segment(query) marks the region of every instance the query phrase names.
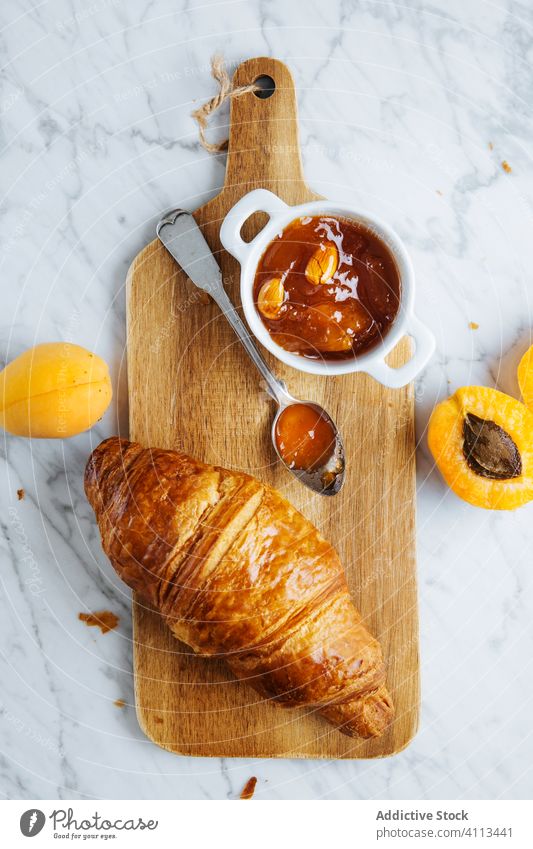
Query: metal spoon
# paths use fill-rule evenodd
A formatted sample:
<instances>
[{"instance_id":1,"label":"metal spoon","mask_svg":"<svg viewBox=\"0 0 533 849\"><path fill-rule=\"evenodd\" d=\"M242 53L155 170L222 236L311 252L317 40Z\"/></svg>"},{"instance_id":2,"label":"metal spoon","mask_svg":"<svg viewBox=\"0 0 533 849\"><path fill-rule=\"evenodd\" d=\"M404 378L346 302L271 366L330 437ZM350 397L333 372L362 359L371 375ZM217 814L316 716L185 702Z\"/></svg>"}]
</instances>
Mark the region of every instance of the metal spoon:
<instances>
[{"instance_id":1,"label":"metal spoon","mask_svg":"<svg viewBox=\"0 0 533 849\"><path fill-rule=\"evenodd\" d=\"M166 214L158 223L156 232L159 239L197 288L209 294L217 304L232 327L250 358L264 379L268 393L279 406L272 425L272 441L277 455L286 468L305 485L315 492L324 495L335 495L343 486L345 475L345 455L343 443L336 425L324 409L314 402L299 400L290 395L284 383L274 375L260 353L245 324L241 319L223 287L221 270L192 214L180 209L175 209ZM282 457L276 441L276 426L281 415L288 406L304 404L313 408L330 424L334 437L334 446L330 457L324 464L312 471L293 468Z\"/></svg>"}]
</instances>

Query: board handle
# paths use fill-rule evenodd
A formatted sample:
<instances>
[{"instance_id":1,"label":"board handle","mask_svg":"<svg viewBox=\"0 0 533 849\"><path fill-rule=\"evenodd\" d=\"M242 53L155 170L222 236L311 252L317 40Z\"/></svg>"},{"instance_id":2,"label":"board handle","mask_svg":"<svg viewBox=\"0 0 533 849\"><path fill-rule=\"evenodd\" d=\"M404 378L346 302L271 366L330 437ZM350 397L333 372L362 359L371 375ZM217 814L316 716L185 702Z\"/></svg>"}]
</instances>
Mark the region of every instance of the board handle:
<instances>
[{"instance_id":1,"label":"board handle","mask_svg":"<svg viewBox=\"0 0 533 849\"><path fill-rule=\"evenodd\" d=\"M220 229L220 240L224 248L242 264L246 261L262 232L263 227L251 241L245 242L240 234L246 220L255 213L264 212L271 218L276 215L284 212L288 209L288 205L270 191L263 189L257 189L250 192L238 201L227 214Z\"/></svg>"},{"instance_id":2,"label":"board handle","mask_svg":"<svg viewBox=\"0 0 533 849\"><path fill-rule=\"evenodd\" d=\"M240 195L255 188L266 187L291 204L299 203L312 197L304 179L300 153L295 85L291 73L284 63L270 57L259 57L247 60L238 66L233 77L233 87L248 86L267 76L273 81L273 86L262 97L252 91L231 99L228 155L226 167L225 188L230 190L234 198L236 186Z\"/></svg>"}]
</instances>

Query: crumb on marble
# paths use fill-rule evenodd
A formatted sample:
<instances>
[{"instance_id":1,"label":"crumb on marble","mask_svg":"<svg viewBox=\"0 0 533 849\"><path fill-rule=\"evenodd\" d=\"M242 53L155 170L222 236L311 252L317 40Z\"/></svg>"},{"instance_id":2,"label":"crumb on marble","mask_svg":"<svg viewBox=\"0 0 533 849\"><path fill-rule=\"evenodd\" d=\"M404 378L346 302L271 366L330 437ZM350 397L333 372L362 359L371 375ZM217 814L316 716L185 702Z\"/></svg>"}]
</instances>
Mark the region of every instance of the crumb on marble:
<instances>
[{"instance_id":1,"label":"crumb on marble","mask_svg":"<svg viewBox=\"0 0 533 849\"><path fill-rule=\"evenodd\" d=\"M98 611L93 613L86 613L80 612L78 615L79 620L84 622L90 627L96 626L100 628L103 634L104 634L114 629L119 624L119 617L110 611Z\"/></svg>"},{"instance_id":2,"label":"crumb on marble","mask_svg":"<svg viewBox=\"0 0 533 849\"><path fill-rule=\"evenodd\" d=\"M489 150L492 151L494 150L494 146L492 142L489 142L488 145Z\"/></svg>"},{"instance_id":3,"label":"crumb on marble","mask_svg":"<svg viewBox=\"0 0 533 849\"><path fill-rule=\"evenodd\" d=\"M114 705L119 708L124 708L126 703L124 699L120 698L114 701Z\"/></svg>"},{"instance_id":4,"label":"crumb on marble","mask_svg":"<svg viewBox=\"0 0 533 849\"><path fill-rule=\"evenodd\" d=\"M252 776L246 783L240 795L240 800L247 800L252 799L256 788L257 780L256 776Z\"/></svg>"},{"instance_id":5,"label":"crumb on marble","mask_svg":"<svg viewBox=\"0 0 533 849\"><path fill-rule=\"evenodd\" d=\"M471 321L468 325L471 330L476 330L479 328L479 324L473 321Z\"/></svg>"},{"instance_id":6,"label":"crumb on marble","mask_svg":"<svg viewBox=\"0 0 533 849\"><path fill-rule=\"evenodd\" d=\"M512 172L512 168L506 160L502 160L501 166L505 173L509 174Z\"/></svg>"},{"instance_id":7,"label":"crumb on marble","mask_svg":"<svg viewBox=\"0 0 533 849\"><path fill-rule=\"evenodd\" d=\"M22 488L21 488L17 490L17 497L19 501L23 500L25 497L25 490Z\"/></svg>"},{"instance_id":8,"label":"crumb on marble","mask_svg":"<svg viewBox=\"0 0 533 849\"><path fill-rule=\"evenodd\" d=\"M439 196L443 196L443 192L441 190L437 189L436 192Z\"/></svg>"}]
</instances>

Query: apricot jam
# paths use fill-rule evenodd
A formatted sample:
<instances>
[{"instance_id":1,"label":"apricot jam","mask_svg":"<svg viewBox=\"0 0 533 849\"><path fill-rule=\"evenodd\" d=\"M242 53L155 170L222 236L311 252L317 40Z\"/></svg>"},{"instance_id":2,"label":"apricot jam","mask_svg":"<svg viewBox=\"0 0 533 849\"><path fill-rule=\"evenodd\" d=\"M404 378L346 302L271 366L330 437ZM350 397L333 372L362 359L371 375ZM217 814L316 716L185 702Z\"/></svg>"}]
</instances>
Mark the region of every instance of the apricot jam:
<instances>
[{"instance_id":1,"label":"apricot jam","mask_svg":"<svg viewBox=\"0 0 533 849\"><path fill-rule=\"evenodd\" d=\"M376 345L388 331L398 313L401 290L399 273L389 249L379 237L355 220L323 215L296 219L269 244L259 262L254 282L254 301L259 314L274 341L288 351L313 359L341 360L355 357Z\"/></svg>"},{"instance_id":2,"label":"apricot jam","mask_svg":"<svg viewBox=\"0 0 533 849\"><path fill-rule=\"evenodd\" d=\"M335 433L330 421L313 406L305 404L293 404L282 411L276 423L275 432L276 445L283 460L291 469L304 470L310 472L317 470L329 460L335 450Z\"/></svg>"}]
</instances>

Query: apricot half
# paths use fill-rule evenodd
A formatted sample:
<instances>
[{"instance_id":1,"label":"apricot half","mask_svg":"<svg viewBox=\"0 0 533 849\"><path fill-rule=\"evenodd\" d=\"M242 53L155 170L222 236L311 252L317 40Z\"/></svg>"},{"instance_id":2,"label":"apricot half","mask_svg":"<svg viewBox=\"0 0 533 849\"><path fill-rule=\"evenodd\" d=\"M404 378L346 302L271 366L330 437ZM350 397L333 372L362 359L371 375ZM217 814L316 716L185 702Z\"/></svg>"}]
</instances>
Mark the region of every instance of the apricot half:
<instances>
[{"instance_id":1,"label":"apricot half","mask_svg":"<svg viewBox=\"0 0 533 849\"><path fill-rule=\"evenodd\" d=\"M47 438L65 438L79 433L90 428L100 419L110 403L112 395L111 381L106 363L99 357L82 347L69 343L58 342L38 345L26 351L6 366L0 374L0 427L14 435Z\"/></svg>"},{"instance_id":2,"label":"apricot half","mask_svg":"<svg viewBox=\"0 0 533 849\"><path fill-rule=\"evenodd\" d=\"M525 405L501 392L487 387L469 386L458 389L455 394L437 406L430 417L428 432L428 444L436 463L446 482L457 495L471 504L488 509L512 510L533 499L533 414Z\"/></svg>"},{"instance_id":3,"label":"apricot half","mask_svg":"<svg viewBox=\"0 0 533 849\"><path fill-rule=\"evenodd\" d=\"M533 345L526 352L521 359L518 368L517 375L521 393L525 404L529 407L533 409Z\"/></svg>"}]
</instances>

